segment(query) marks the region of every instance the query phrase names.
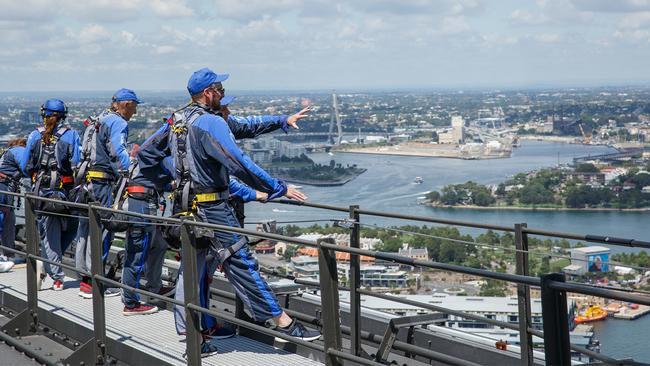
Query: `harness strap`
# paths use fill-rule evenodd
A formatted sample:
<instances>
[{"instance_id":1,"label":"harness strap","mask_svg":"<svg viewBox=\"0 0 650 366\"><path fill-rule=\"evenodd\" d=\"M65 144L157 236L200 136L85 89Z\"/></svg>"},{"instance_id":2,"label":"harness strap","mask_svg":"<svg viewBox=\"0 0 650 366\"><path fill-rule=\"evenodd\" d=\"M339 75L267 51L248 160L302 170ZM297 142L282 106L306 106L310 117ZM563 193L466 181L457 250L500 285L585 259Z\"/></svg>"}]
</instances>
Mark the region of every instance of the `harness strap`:
<instances>
[{"instance_id":1,"label":"harness strap","mask_svg":"<svg viewBox=\"0 0 650 366\"><path fill-rule=\"evenodd\" d=\"M130 185L127 188L127 192L130 194L139 194L154 195L156 194L156 190L144 186Z\"/></svg>"},{"instance_id":2,"label":"harness strap","mask_svg":"<svg viewBox=\"0 0 650 366\"><path fill-rule=\"evenodd\" d=\"M203 193L195 194L194 197L194 201L198 203L208 202L212 202L225 200L229 198L229 192L230 191L227 190L219 192Z\"/></svg>"},{"instance_id":3,"label":"harness strap","mask_svg":"<svg viewBox=\"0 0 650 366\"><path fill-rule=\"evenodd\" d=\"M98 179L111 180L113 179L113 175L105 172L103 171L99 171L89 170L87 174L87 179Z\"/></svg>"},{"instance_id":4,"label":"harness strap","mask_svg":"<svg viewBox=\"0 0 650 366\"><path fill-rule=\"evenodd\" d=\"M241 236L241 238L234 244L225 248L219 249L217 252L219 256L220 262L220 263L224 263L229 257L233 255L241 249L247 244L247 240L245 236Z\"/></svg>"}]
</instances>

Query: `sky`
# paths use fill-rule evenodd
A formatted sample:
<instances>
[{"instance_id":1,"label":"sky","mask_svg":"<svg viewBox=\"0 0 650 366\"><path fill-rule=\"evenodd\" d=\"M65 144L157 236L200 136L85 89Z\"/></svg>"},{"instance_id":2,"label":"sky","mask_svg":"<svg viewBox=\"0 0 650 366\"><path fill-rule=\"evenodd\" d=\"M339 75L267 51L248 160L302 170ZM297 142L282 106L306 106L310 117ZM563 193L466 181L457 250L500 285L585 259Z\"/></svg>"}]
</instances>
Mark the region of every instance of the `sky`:
<instances>
[{"instance_id":1,"label":"sky","mask_svg":"<svg viewBox=\"0 0 650 366\"><path fill-rule=\"evenodd\" d=\"M650 0L356 0L88 0L0 0L0 92L35 91L113 90L124 87L140 90L184 90L191 71L206 67L231 76L223 85L230 90L326 90L333 89L372 90L376 89L501 88L625 85L650 85Z\"/></svg>"}]
</instances>

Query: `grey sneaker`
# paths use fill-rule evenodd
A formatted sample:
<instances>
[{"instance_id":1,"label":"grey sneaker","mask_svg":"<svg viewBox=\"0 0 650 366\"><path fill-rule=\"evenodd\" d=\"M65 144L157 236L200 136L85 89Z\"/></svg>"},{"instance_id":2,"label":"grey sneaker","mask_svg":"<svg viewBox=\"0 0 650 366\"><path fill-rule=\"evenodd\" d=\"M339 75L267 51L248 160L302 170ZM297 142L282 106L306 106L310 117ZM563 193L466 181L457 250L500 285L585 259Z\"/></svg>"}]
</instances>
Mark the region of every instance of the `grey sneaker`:
<instances>
[{"instance_id":1,"label":"grey sneaker","mask_svg":"<svg viewBox=\"0 0 650 366\"><path fill-rule=\"evenodd\" d=\"M288 327L284 328L277 327L275 330L288 335L299 339L305 341L313 341L318 339L321 337L321 333L316 330L311 330L307 328L301 323L294 319L292 323ZM276 337L275 340L281 343L286 343L290 341L284 339Z\"/></svg>"},{"instance_id":2,"label":"grey sneaker","mask_svg":"<svg viewBox=\"0 0 650 366\"><path fill-rule=\"evenodd\" d=\"M81 285L80 286L79 296L80 296L86 299L92 299L93 295L92 290L92 286L85 284ZM120 289L116 288L106 288L104 292L104 296L105 298L118 296L122 294L121 293Z\"/></svg>"},{"instance_id":3,"label":"grey sneaker","mask_svg":"<svg viewBox=\"0 0 650 366\"><path fill-rule=\"evenodd\" d=\"M218 351L217 347L213 344L209 342L203 341L201 344L201 358L207 357L218 353ZM183 356L186 360L187 358L187 354L185 353L184 352Z\"/></svg>"}]
</instances>

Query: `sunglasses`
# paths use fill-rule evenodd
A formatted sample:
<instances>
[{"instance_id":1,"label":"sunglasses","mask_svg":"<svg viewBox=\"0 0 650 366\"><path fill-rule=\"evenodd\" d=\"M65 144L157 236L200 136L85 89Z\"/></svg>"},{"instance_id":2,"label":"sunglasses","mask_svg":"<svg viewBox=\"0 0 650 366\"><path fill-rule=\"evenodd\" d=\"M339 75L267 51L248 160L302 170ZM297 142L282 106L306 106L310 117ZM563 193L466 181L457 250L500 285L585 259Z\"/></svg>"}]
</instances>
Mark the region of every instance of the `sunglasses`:
<instances>
[{"instance_id":1,"label":"sunglasses","mask_svg":"<svg viewBox=\"0 0 650 366\"><path fill-rule=\"evenodd\" d=\"M225 88L219 83L209 89L219 92L222 96L225 95Z\"/></svg>"}]
</instances>

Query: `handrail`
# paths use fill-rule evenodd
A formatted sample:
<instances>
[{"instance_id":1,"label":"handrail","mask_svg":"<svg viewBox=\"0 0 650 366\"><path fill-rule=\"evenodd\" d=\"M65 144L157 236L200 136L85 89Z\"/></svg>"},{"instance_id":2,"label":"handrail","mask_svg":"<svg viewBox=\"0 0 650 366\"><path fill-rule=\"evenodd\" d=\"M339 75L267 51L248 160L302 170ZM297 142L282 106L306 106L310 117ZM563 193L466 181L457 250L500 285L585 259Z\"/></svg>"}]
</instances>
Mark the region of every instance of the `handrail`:
<instances>
[{"instance_id":1,"label":"handrail","mask_svg":"<svg viewBox=\"0 0 650 366\"><path fill-rule=\"evenodd\" d=\"M350 253L353 258L368 256L405 265L451 271L519 284L526 289L530 286L542 287L543 317L552 316L556 321L544 321L544 334L566 334L566 300L558 301L566 296L567 292L578 293L650 305L650 297L575 283L566 283L556 275L539 278L521 274L504 273L452 264L412 259L392 253L368 250L338 245L321 240L317 242L230 226L143 214L103 207L96 204L82 204L41 197L27 193L4 192L0 193L24 198L27 201L38 201L55 203L82 210L88 210L88 218L91 222L91 243L93 257L102 251L97 236L100 219L96 212L109 212L184 227L183 246L186 255L195 251L190 233L187 228L193 226L273 240L279 240L289 243L318 248L321 271L321 301L328 317L338 319L338 296L335 291L339 288L335 256L327 253L340 252ZM31 241L39 239L32 232L30 244L25 252L1 246L0 248L26 256L30 261L28 267L28 283L31 273L35 269L33 261L38 260L57 265L84 275L88 275L101 287L102 283L134 291L174 305L183 306L188 312L210 314L264 334L281 338L302 346L325 353L328 365L338 365L342 359L367 364L377 364L357 354L348 354L341 351L341 341L330 337L340 337L341 330L337 327L334 334L331 322L323 322L325 346L302 341L267 328L201 307L186 298L184 302L121 284L100 274L96 268L90 273L62 263L56 263L28 251L36 248ZM353 227L359 227L358 217L362 214L376 216L505 231L524 235L517 240L526 240L525 234L550 236L616 245L650 247L650 242L598 236L556 232L528 228L523 225L512 227L398 214L360 209L356 206L348 208L312 203L280 200L276 203L318 208L350 213L351 217L356 216ZM544 337L547 351L547 363L552 361L562 362L564 355L548 356L551 348L562 354L574 348L562 337ZM522 332L521 327L447 309L448 313ZM196 361L196 350L189 350L196 345L189 340L190 334L197 335L196 325L188 324L188 362ZM93 351L98 362L105 360L105 345L98 343ZM103 293L92 298L94 311L103 310ZM400 299L404 303L440 311L445 309L408 300ZM372 293L356 287L357 293L393 300L391 296ZM26 220L35 220L35 211L31 203L26 205ZM524 333L539 335L540 333L526 327ZM105 335L105 329L96 329L95 335ZM527 256L527 249L518 251L517 255ZM29 293L27 297L33 299L38 295ZM358 262L351 261L351 265L359 266ZM522 358L525 351L522 347Z\"/></svg>"},{"instance_id":2,"label":"handrail","mask_svg":"<svg viewBox=\"0 0 650 366\"><path fill-rule=\"evenodd\" d=\"M553 231L526 227L521 230L528 234L554 237L568 239L619 246L646 248L650 249L650 242L640 240L607 236ZM474 222L444 219L425 216L399 214L373 210L357 209L357 213L373 216L442 224L508 232L515 232L514 228L510 226L491 224L486 224ZM344 212L349 212L348 208L309 202L301 202L290 200L281 199L268 202L270 203L285 204L289 205L309 207Z\"/></svg>"}]
</instances>

